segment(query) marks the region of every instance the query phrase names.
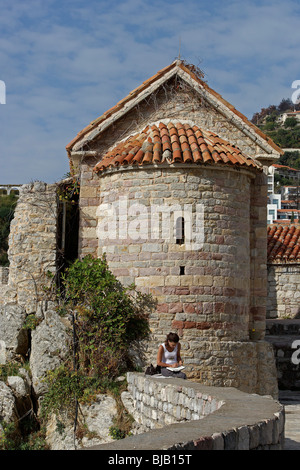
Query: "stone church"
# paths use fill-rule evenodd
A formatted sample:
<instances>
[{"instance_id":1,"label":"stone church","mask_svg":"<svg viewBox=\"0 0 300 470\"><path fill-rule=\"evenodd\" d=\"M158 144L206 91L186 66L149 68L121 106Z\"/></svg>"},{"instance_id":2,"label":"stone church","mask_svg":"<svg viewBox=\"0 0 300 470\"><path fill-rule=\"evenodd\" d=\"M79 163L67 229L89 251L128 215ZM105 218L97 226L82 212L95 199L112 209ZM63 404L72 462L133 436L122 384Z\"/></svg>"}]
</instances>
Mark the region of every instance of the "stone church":
<instances>
[{"instance_id":1,"label":"stone church","mask_svg":"<svg viewBox=\"0 0 300 470\"><path fill-rule=\"evenodd\" d=\"M148 345L148 360L155 361L157 347L170 330L179 333L188 376L208 384L232 386L257 393L274 387L272 373L265 373L272 362L272 353L267 343L253 340L253 336L263 340L265 328L267 289L266 243L267 239L266 214L267 190L266 175L268 166L278 159L282 151L244 116L207 85L199 69L177 60L134 90L126 97L80 132L66 148L72 170L80 179L80 202L79 255L101 256L105 252L110 268L123 284L134 282L142 292L152 293L159 303L149 319L153 338Z\"/></svg>"},{"instance_id":2,"label":"stone church","mask_svg":"<svg viewBox=\"0 0 300 470\"><path fill-rule=\"evenodd\" d=\"M157 348L171 330L179 334L187 377L212 386L232 386L247 392L277 396L277 382L272 346L264 340L267 300L267 168L281 156L282 150L221 96L208 86L200 70L180 60L176 60L143 83L113 107L82 130L66 147L72 173L80 185L79 207L78 256L83 257L89 254L98 257L105 253L110 269L124 285L134 283L142 293L151 293L158 303L150 315L151 339L144 345L145 363L155 363ZM10 280L5 292L16 302L22 304L26 289L37 292L43 271L57 269L58 221L55 194L56 186L31 184L23 190L12 226L10 245ZM23 242L24 232L30 219L30 226L26 234L26 247ZM35 244L36 231L40 231L39 246ZM36 302L29 307L34 311L38 308Z\"/></svg>"}]
</instances>

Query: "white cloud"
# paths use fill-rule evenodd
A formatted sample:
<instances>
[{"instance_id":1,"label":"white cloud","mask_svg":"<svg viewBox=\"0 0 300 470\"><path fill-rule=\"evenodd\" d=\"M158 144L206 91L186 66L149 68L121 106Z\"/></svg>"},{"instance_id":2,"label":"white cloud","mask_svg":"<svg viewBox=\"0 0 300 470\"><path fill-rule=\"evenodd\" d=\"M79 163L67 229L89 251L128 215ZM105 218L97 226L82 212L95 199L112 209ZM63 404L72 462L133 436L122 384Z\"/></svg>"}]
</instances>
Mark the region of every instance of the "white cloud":
<instances>
[{"instance_id":1,"label":"white cloud","mask_svg":"<svg viewBox=\"0 0 300 470\"><path fill-rule=\"evenodd\" d=\"M265 105L276 104L293 93L290 87L293 80L300 79L297 50L300 39L300 9L297 0L283 2L266 0L260 1L249 0L242 3L232 0L226 2L195 0L178 1L174 0L133 0L117 1L91 0L87 3L82 0L46 0L30 0L26 2L2 0L0 23L0 79L5 81L7 89L7 105L0 105L1 136L0 143L0 182L26 182L32 179L56 180L64 174L68 165L65 146L80 130L142 82L173 61L178 54L180 37L182 57L203 69L209 84L248 117Z\"/></svg>"}]
</instances>

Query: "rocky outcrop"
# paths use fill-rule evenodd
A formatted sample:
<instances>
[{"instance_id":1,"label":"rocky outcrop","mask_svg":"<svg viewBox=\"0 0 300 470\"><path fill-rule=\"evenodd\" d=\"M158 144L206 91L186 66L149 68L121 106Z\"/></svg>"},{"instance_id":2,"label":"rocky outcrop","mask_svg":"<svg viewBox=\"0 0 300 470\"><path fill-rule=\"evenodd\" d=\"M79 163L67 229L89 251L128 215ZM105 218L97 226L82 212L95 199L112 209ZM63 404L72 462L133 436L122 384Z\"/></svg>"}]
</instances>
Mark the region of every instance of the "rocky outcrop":
<instances>
[{"instance_id":1,"label":"rocky outcrop","mask_svg":"<svg viewBox=\"0 0 300 470\"><path fill-rule=\"evenodd\" d=\"M20 432L20 421L31 412L36 417L39 413L39 404L47 391L47 384L44 380L48 371L56 369L66 360L70 350L70 323L67 319L62 317L54 310L47 310L34 330L28 330L24 328L26 313L22 308L15 304L3 306L0 313L0 364L8 364L11 360L25 356L29 358L30 374L23 368L19 368L18 375L9 375L5 381L0 381L0 438L3 433L3 424L14 424L16 433ZM111 442L110 428L114 425L115 419L118 413L115 399L109 396L99 394L91 404L80 405L78 420L75 426L68 416L62 413L59 417L52 415L46 425L46 442L51 450L73 450Z\"/></svg>"},{"instance_id":2,"label":"rocky outcrop","mask_svg":"<svg viewBox=\"0 0 300 470\"><path fill-rule=\"evenodd\" d=\"M110 434L110 428L114 425L114 420L117 414L117 408L116 401L112 397L105 395L97 395L96 399L92 404L80 406L80 416L79 421L76 426L66 415L61 415L59 419L53 414L49 420L47 427L46 439L48 444L52 450L73 450L111 442L113 439ZM84 435L80 435L84 425L85 430Z\"/></svg>"},{"instance_id":3,"label":"rocky outcrop","mask_svg":"<svg viewBox=\"0 0 300 470\"><path fill-rule=\"evenodd\" d=\"M20 423L28 414L34 414L33 405L31 398L31 384L29 376L25 369L21 368L18 376L8 376L6 382L0 380L0 442L3 431L3 427L6 425L14 425L14 428L17 435L20 431Z\"/></svg>"},{"instance_id":4,"label":"rocky outcrop","mask_svg":"<svg viewBox=\"0 0 300 470\"><path fill-rule=\"evenodd\" d=\"M23 327L26 316L24 309L18 305L12 303L0 307L0 363L5 363L5 362L13 359L16 354L26 355L28 348L28 336L27 332Z\"/></svg>"},{"instance_id":5,"label":"rocky outcrop","mask_svg":"<svg viewBox=\"0 0 300 470\"><path fill-rule=\"evenodd\" d=\"M34 391L37 397L39 397L48 390L44 381L47 371L56 369L66 358L69 351L69 337L68 332L70 325L66 320L61 317L54 311L50 310L50 311L45 312L44 318L38 326L32 331L31 338L31 343L30 366L32 377L32 383Z\"/></svg>"},{"instance_id":6,"label":"rocky outcrop","mask_svg":"<svg viewBox=\"0 0 300 470\"><path fill-rule=\"evenodd\" d=\"M15 423L17 420L17 415L15 403L15 399L12 391L10 387L1 381L0 384L0 425L3 420L6 423Z\"/></svg>"}]
</instances>

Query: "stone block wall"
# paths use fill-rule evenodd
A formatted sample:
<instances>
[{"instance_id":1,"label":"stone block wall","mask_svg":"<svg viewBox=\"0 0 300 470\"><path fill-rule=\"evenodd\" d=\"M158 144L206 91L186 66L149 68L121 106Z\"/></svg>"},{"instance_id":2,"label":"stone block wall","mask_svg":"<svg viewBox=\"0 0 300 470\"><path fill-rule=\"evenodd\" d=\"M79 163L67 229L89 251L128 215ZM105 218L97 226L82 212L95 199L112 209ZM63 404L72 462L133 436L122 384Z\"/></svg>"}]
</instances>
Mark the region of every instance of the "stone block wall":
<instances>
[{"instance_id":1,"label":"stone block wall","mask_svg":"<svg viewBox=\"0 0 300 470\"><path fill-rule=\"evenodd\" d=\"M134 419L149 431L135 435L113 443L93 447L88 450L136 450L248 450L282 450L284 445L284 426L285 422L284 407L279 403L269 397L247 394L232 388L226 388L208 387L201 384L180 379L169 379L147 376L143 374L127 373L128 392L123 392L122 397L123 402L128 411L133 415Z\"/></svg>"},{"instance_id":2,"label":"stone block wall","mask_svg":"<svg viewBox=\"0 0 300 470\"><path fill-rule=\"evenodd\" d=\"M266 315L267 293L267 227L266 223L267 219L267 176L264 172L257 175L251 187L250 214L250 255L251 283L250 290L251 294L250 321L250 328L260 333L260 338L264 338Z\"/></svg>"},{"instance_id":3,"label":"stone block wall","mask_svg":"<svg viewBox=\"0 0 300 470\"><path fill-rule=\"evenodd\" d=\"M290 263L282 264L274 264L268 264L268 293L267 314L267 318L300 318L300 265Z\"/></svg>"},{"instance_id":4,"label":"stone block wall","mask_svg":"<svg viewBox=\"0 0 300 470\"><path fill-rule=\"evenodd\" d=\"M128 391L133 401L133 406L130 410L138 423L149 429L154 429L163 427L167 425L175 423L201 419L220 408L224 403L222 400L196 390L189 386L188 382L184 385L174 385L168 381L166 384L153 378L152 380L144 376L131 373L127 373L128 387Z\"/></svg>"},{"instance_id":5,"label":"stone block wall","mask_svg":"<svg viewBox=\"0 0 300 470\"><path fill-rule=\"evenodd\" d=\"M8 282L5 288L5 296L1 303L14 303L24 308L27 314L36 312L45 295L43 287L51 285L51 279L47 276L48 272L54 274L56 270L57 248L57 200L56 185L50 185L40 182L37 182L21 186L20 195L13 219L11 223L9 241L9 273Z\"/></svg>"},{"instance_id":6,"label":"stone block wall","mask_svg":"<svg viewBox=\"0 0 300 470\"><path fill-rule=\"evenodd\" d=\"M145 346L147 363L155 361L158 347L170 330L179 333L185 363L190 378L199 379L206 384L233 386L248 391L276 394L276 372L271 368L262 384L258 384L258 379L266 361L270 364L268 344L262 343L259 350L266 349L260 364L261 353L249 337L249 329L255 327L263 336L266 299L266 270L265 257L259 258L263 253L266 237L260 216L264 187L263 176L256 195L252 175L248 172L204 167L174 168L169 167L108 172L100 177L92 173L88 163L82 169L80 208L81 216L79 251L81 256L91 254L97 257L105 253L110 268L124 285L135 283L140 292L152 294L157 300L157 308L150 316L151 340ZM149 213L154 205L171 207L177 205L191 204L195 208L198 203L204 207L204 244L200 249L192 250L170 238L151 238ZM118 216L120 196L130 212L130 207L139 204L144 212L143 219L139 213L133 213L126 219ZM105 204L116 209L116 225L107 226L111 220L100 207ZM140 239L133 239L128 233L133 226L140 235ZM99 234L99 226L108 231L102 238ZM255 200L251 209L250 199Z\"/></svg>"},{"instance_id":7,"label":"stone block wall","mask_svg":"<svg viewBox=\"0 0 300 470\"><path fill-rule=\"evenodd\" d=\"M81 256L91 253L96 256L106 253L109 266L122 283L127 284L134 282L143 293L152 293L158 300L159 305L155 316L150 319L157 335L162 341L167 330L176 329L187 335L192 330L197 330L199 336L206 338L218 336L226 339L243 340L249 339L250 277L250 257L249 234L250 227L249 200L250 177L242 172L236 173L226 170L157 168L149 170L127 171L109 174L92 180L87 198L87 189L81 189L81 208L80 249ZM166 207L173 207L177 205L183 209L184 204L192 204L195 217L195 207L198 203L204 207L204 244L201 250L192 250L175 242L174 238L152 237L150 230L152 206L159 205ZM117 236L108 230L106 240L98 237L97 227L104 223L102 211L98 209L101 204L110 204L115 206L118 211L119 195L127 198L129 212L132 205L141 204L146 211L145 218L137 229L140 233L140 239L133 239L129 234L130 227L137 222L138 214L128 218L128 233L124 236L119 236L123 220L117 220Z\"/></svg>"}]
</instances>

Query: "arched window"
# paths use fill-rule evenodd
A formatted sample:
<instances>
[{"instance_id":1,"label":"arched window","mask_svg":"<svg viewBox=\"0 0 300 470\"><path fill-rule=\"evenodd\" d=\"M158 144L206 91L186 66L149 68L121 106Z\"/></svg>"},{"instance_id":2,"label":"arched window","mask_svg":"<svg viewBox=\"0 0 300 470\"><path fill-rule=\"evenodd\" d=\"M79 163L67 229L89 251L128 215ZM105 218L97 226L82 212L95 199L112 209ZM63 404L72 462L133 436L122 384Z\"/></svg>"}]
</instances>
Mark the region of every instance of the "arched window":
<instances>
[{"instance_id":1,"label":"arched window","mask_svg":"<svg viewBox=\"0 0 300 470\"><path fill-rule=\"evenodd\" d=\"M185 233L184 232L184 217L178 217L176 221L176 244L182 245L183 244L184 244Z\"/></svg>"}]
</instances>

